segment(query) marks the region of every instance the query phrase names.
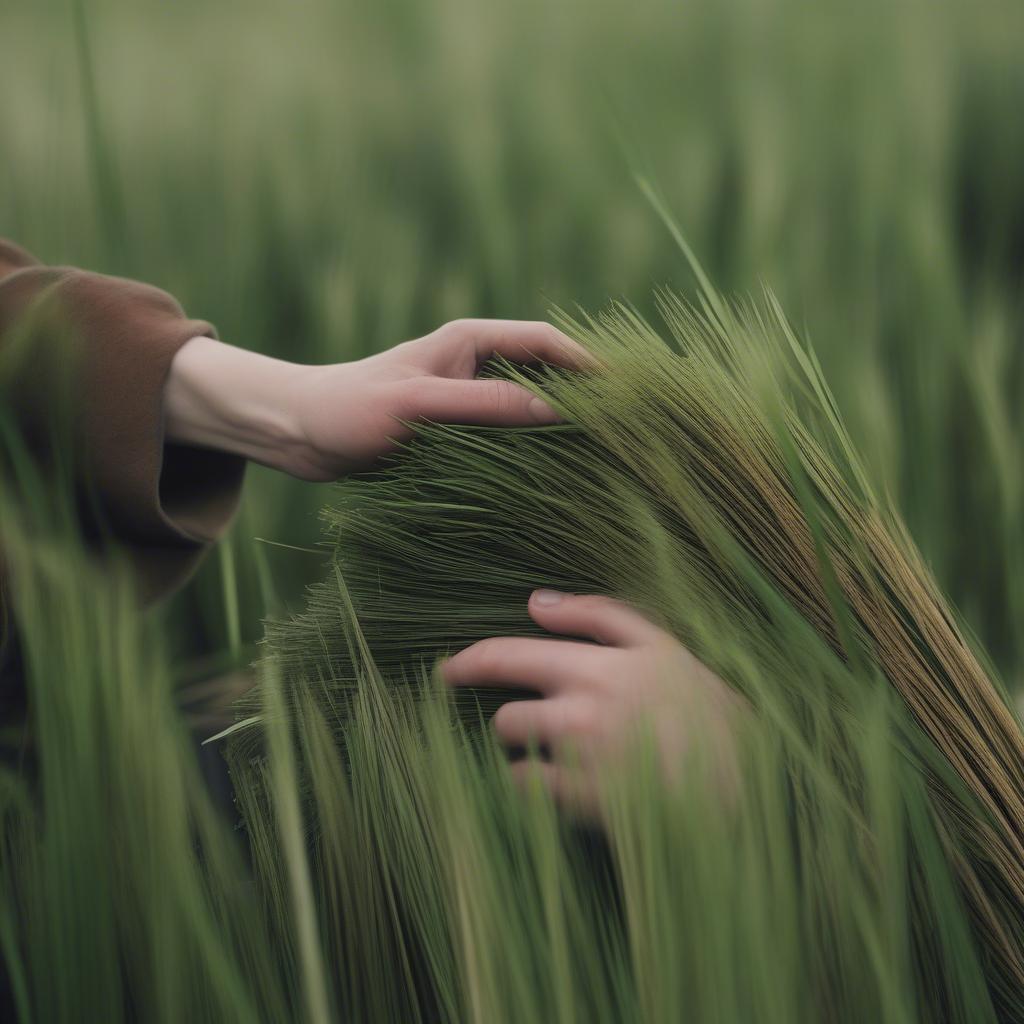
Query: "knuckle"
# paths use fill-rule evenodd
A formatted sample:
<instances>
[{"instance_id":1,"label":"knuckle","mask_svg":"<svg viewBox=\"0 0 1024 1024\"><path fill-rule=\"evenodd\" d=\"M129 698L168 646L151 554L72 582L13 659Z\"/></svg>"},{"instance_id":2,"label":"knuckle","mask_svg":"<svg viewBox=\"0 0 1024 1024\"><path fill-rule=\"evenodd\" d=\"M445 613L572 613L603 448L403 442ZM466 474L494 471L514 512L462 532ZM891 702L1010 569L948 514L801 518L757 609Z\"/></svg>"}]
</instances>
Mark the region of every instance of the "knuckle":
<instances>
[{"instance_id":1,"label":"knuckle","mask_svg":"<svg viewBox=\"0 0 1024 1024\"><path fill-rule=\"evenodd\" d=\"M490 393L489 398L495 409L501 415L505 415L513 411L517 404L518 392L514 385L506 381L487 381Z\"/></svg>"},{"instance_id":2,"label":"knuckle","mask_svg":"<svg viewBox=\"0 0 1024 1024\"><path fill-rule=\"evenodd\" d=\"M446 323L438 330L438 334L448 339L454 339L463 340L469 337L473 333L474 327L474 320L467 318L457 318Z\"/></svg>"},{"instance_id":3,"label":"knuckle","mask_svg":"<svg viewBox=\"0 0 1024 1024\"><path fill-rule=\"evenodd\" d=\"M596 707L589 701L578 700L567 703L562 709L559 730L565 739L580 739L592 736L596 733L598 724L598 716Z\"/></svg>"}]
</instances>

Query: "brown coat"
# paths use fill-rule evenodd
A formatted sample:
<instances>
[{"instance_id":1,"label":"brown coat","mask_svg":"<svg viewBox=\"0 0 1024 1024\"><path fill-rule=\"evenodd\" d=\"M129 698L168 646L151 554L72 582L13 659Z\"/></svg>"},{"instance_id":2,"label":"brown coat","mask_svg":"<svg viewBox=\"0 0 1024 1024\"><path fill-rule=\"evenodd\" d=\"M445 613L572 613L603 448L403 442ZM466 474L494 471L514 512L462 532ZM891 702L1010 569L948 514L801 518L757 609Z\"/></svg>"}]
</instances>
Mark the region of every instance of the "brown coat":
<instances>
[{"instance_id":1,"label":"brown coat","mask_svg":"<svg viewBox=\"0 0 1024 1024\"><path fill-rule=\"evenodd\" d=\"M167 293L147 285L72 268L45 266L20 247L0 239L0 383L4 399L14 410L16 427L32 448L45 448L54 415L65 409L70 414L79 451L80 480L90 494L91 522L83 524L87 533L106 535L128 552L137 571L143 598L150 601L178 585L194 568L207 546L225 530L237 506L245 461L230 455L165 444L162 420L163 389L174 354L193 336L216 336L210 323L188 319L179 304Z\"/></svg>"}]
</instances>

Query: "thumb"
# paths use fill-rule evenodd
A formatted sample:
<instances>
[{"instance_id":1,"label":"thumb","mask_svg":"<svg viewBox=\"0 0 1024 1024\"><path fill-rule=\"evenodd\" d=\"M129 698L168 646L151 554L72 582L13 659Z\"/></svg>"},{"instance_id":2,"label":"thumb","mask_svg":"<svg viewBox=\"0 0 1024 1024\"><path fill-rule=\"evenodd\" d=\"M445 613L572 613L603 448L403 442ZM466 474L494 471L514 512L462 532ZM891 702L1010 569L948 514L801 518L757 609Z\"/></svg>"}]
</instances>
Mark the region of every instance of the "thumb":
<instances>
[{"instance_id":1,"label":"thumb","mask_svg":"<svg viewBox=\"0 0 1024 1024\"><path fill-rule=\"evenodd\" d=\"M557 591L542 589L533 592L529 604L529 613L537 624L553 632L591 639L610 646L635 647L655 644L666 641L668 635L631 606L607 596L565 594Z\"/></svg>"}]
</instances>

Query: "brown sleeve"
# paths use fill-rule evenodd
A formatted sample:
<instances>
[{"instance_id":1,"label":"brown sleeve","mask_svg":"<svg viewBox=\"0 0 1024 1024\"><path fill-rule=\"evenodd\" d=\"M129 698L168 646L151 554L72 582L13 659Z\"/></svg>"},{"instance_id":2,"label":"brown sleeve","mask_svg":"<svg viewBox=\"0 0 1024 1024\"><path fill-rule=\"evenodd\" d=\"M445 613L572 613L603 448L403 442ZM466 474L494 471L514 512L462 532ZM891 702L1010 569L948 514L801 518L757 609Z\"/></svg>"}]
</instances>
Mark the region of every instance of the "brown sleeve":
<instances>
[{"instance_id":1,"label":"brown sleeve","mask_svg":"<svg viewBox=\"0 0 1024 1024\"><path fill-rule=\"evenodd\" d=\"M18 246L0 240L0 387L30 448L45 455L55 428L54 417L68 409L71 429L80 458L78 475L84 495L83 525L90 537L112 539L127 550L138 572L144 599L151 600L173 589L192 571L207 546L225 530L237 506L245 462L236 456L164 443L162 406L164 386L174 354L193 336L217 336L209 323L188 319L179 304L167 293L145 284L64 267L43 266Z\"/></svg>"}]
</instances>

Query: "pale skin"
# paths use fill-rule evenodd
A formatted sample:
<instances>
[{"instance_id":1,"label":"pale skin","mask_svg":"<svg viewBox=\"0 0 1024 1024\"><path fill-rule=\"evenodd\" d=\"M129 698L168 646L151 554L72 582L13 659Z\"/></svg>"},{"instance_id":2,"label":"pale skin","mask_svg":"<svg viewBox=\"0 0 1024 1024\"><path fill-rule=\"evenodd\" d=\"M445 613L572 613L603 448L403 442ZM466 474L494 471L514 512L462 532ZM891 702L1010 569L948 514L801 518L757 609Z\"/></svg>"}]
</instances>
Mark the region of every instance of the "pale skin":
<instances>
[{"instance_id":1,"label":"pale skin","mask_svg":"<svg viewBox=\"0 0 1024 1024\"><path fill-rule=\"evenodd\" d=\"M556 414L545 402L510 381L476 379L482 365L495 355L516 362L543 362L581 370L594 364L583 348L547 323L493 320L464 320L448 323L425 337L406 342L374 356L354 362L313 366L295 364L249 352L205 337L192 339L175 355L165 393L165 426L169 440L232 452L307 481L330 481L367 467L412 433L404 422L424 421L503 426L533 426L557 422Z\"/></svg>"},{"instance_id":2,"label":"pale skin","mask_svg":"<svg viewBox=\"0 0 1024 1024\"><path fill-rule=\"evenodd\" d=\"M363 360L323 366L300 365L263 356L204 337L192 339L175 355L165 390L165 430L168 441L230 452L309 481L330 481L368 467L410 436L416 421L503 426L535 426L558 422L556 413L540 399L511 382L477 379L480 368L494 355L516 362L543 362L578 370L593 370L596 364L583 348L545 322L462 320ZM729 687L669 634L623 603L599 596L565 595L543 589L530 596L529 613L537 624L553 633L552 639L499 637L484 640L453 656L442 668L450 686L517 687L541 693L540 699L504 704L493 720L498 739L509 747L544 746L550 760L511 765L518 780L525 782L531 774L559 802L590 814L598 811L597 767L625 758L632 739L646 728L656 743L665 776L671 779L699 737L722 758L722 785L727 787L736 699Z\"/></svg>"},{"instance_id":3,"label":"pale skin","mask_svg":"<svg viewBox=\"0 0 1024 1024\"><path fill-rule=\"evenodd\" d=\"M519 760L510 766L519 784L541 783L559 803L588 817L601 816L601 779L629 756L634 742L653 741L665 780L671 783L700 756L722 798L730 798L737 783L733 728L743 702L729 687L672 636L625 603L600 595L573 595L541 588L531 595L527 609L535 622L559 638L502 637L482 640L449 659L441 669L449 686L521 688L539 693L539 698L506 703L495 714L492 724L500 742L511 749L544 748L548 754L547 760Z\"/></svg>"}]
</instances>

